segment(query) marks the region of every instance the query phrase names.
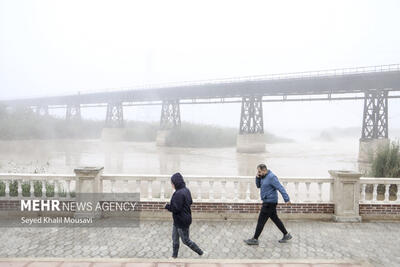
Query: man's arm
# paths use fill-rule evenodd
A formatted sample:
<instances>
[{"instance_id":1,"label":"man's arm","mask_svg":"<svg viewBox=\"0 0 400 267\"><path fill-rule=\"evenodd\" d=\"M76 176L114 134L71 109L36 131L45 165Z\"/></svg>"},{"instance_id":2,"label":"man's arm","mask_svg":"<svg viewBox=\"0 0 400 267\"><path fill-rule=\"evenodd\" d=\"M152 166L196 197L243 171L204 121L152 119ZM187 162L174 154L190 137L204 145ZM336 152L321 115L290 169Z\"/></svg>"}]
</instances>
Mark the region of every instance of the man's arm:
<instances>
[{"instance_id":1,"label":"man's arm","mask_svg":"<svg viewBox=\"0 0 400 267\"><path fill-rule=\"evenodd\" d=\"M259 188L261 187L261 177L260 179L257 175L256 177L256 181L255 179L256 187Z\"/></svg>"},{"instance_id":2,"label":"man's arm","mask_svg":"<svg viewBox=\"0 0 400 267\"><path fill-rule=\"evenodd\" d=\"M274 176L272 182L272 184L276 190L277 189L280 192L285 202L290 202L290 200L289 196L286 191L284 187L281 184L276 176Z\"/></svg>"}]
</instances>

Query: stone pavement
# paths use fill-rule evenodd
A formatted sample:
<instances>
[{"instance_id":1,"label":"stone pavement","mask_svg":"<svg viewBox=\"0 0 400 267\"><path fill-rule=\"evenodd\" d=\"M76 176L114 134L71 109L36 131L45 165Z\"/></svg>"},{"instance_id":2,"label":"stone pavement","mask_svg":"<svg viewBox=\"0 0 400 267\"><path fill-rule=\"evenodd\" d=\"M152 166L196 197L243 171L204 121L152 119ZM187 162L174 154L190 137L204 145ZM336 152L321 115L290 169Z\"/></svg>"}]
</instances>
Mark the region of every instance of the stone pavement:
<instances>
[{"instance_id":1,"label":"stone pavement","mask_svg":"<svg viewBox=\"0 0 400 267\"><path fill-rule=\"evenodd\" d=\"M321 260L360 262L366 261L375 266L400 266L400 255L398 246L400 238L400 222L390 222L339 223L318 221L284 221L287 228L293 235L293 239L288 243L282 244L277 241L281 237L281 233L272 222L268 221L261 236L259 246L248 246L242 240L252 236L256 225L256 221L199 221L195 220L190 229L190 238L207 252L206 259L235 259L239 262L244 259L252 260L261 259L275 263L280 260L292 260L300 264L303 260L312 263ZM0 258L16 258L37 257L74 259L79 258L126 258L157 259L161 262L170 257L172 248L171 234L172 228L172 221L146 221L142 220L138 227L124 228L18 228L1 228ZM200 257L181 243L179 254L179 259L197 259Z\"/></svg>"},{"instance_id":2,"label":"stone pavement","mask_svg":"<svg viewBox=\"0 0 400 267\"><path fill-rule=\"evenodd\" d=\"M172 262L167 260L163 261L151 259L145 261L142 259L111 259L107 260L101 259L81 259L67 260L60 258L49 258L45 260L43 259L17 259L13 261L0 259L0 267L367 267L372 266L366 263L332 262L334 261L315 261L311 263L302 261L287 261L277 260L273 261L267 260L241 260L239 264L237 259L234 263L232 260L180 260Z\"/></svg>"}]
</instances>

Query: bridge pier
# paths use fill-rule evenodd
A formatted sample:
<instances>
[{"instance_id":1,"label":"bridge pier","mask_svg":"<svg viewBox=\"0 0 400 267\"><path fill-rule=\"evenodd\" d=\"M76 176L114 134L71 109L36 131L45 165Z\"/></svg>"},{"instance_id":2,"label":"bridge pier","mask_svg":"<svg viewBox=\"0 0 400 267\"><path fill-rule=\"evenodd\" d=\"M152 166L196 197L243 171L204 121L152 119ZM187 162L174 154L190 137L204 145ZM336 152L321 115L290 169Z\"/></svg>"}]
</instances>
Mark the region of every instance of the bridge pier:
<instances>
[{"instance_id":1,"label":"bridge pier","mask_svg":"<svg viewBox=\"0 0 400 267\"><path fill-rule=\"evenodd\" d=\"M81 113L80 104L69 104L68 106L67 104L66 115L66 120L68 121L77 120L81 120Z\"/></svg>"},{"instance_id":2,"label":"bridge pier","mask_svg":"<svg viewBox=\"0 0 400 267\"><path fill-rule=\"evenodd\" d=\"M49 110L47 105L43 105L41 106L36 106L36 108L35 113L40 116L48 116L49 114Z\"/></svg>"},{"instance_id":3,"label":"bridge pier","mask_svg":"<svg viewBox=\"0 0 400 267\"><path fill-rule=\"evenodd\" d=\"M387 144L390 142L388 135L388 91L382 90L372 90L365 92L364 107L362 131L362 135L359 141L359 152L358 161L362 163L371 163L371 162L377 151L379 146Z\"/></svg>"},{"instance_id":4,"label":"bridge pier","mask_svg":"<svg viewBox=\"0 0 400 267\"><path fill-rule=\"evenodd\" d=\"M250 153L256 153L265 151L265 140L263 124L262 96L252 96L248 97L243 97L242 100L241 114L240 125L239 133L237 137L237 152Z\"/></svg>"},{"instance_id":5,"label":"bridge pier","mask_svg":"<svg viewBox=\"0 0 400 267\"><path fill-rule=\"evenodd\" d=\"M160 127L157 133L156 142L156 146L165 146L167 142L167 139L172 130L176 128L180 128L181 124L180 111L179 100L163 100L161 112Z\"/></svg>"},{"instance_id":6,"label":"bridge pier","mask_svg":"<svg viewBox=\"0 0 400 267\"><path fill-rule=\"evenodd\" d=\"M120 141L124 139L125 130L124 126L123 115L123 107L122 102L109 102L107 108L106 119L105 126L102 131L102 134L101 139L104 141Z\"/></svg>"}]
</instances>

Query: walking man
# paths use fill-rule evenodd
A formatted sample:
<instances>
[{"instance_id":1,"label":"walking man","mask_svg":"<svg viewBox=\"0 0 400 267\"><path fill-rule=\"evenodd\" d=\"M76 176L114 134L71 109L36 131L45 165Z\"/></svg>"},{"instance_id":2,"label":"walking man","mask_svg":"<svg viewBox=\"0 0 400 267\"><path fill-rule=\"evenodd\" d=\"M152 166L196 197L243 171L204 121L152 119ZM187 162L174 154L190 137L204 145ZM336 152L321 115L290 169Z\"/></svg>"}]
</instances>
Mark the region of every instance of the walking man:
<instances>
[{"instance_id":1,"label":"walking man","mask_svg":"<svg viewBox=\"0 0 400 267\"><path fill-rule=\"evenodd\" d=\"M203 252L197 245L197 244L190 240L189 235L189 227L192 221L191 212L191 208L192 200L190 191L185 185L182 175L179 173L175 173L171 178L171 183L175 191L172 196L170 202L165 205L165 207L168 211L172 212L173 220L173 232L172 230L173 249L172 258L177 258L178 254L179 246L179 237L181 238L182 242L194 251L201 256Z\"/></svg>"},{"instance_id":2,"label":"walking man","mask_svg":"<svg viewBox=\"0 0 400 267\"><path fill-rule=\"evenodd\" d=\"M290 204L290 199L286 191L279 181L276 175L270 170L268 170L266 164L259 164L257 167L258 172L255 180L257 188L260 188L260 195L263 202L262 207L260 211L254 237L243 241L249 245L258 245L259 243L258 239L263 229L265 224L270 217L271 219L283 234L283 238L278 241L284 243L291 239L293 237L287 231L285 227L282 222L277 215L276 207L278 202L278 197L277 190L280 192L286 204Z\"/></svg>"}]
</instances>

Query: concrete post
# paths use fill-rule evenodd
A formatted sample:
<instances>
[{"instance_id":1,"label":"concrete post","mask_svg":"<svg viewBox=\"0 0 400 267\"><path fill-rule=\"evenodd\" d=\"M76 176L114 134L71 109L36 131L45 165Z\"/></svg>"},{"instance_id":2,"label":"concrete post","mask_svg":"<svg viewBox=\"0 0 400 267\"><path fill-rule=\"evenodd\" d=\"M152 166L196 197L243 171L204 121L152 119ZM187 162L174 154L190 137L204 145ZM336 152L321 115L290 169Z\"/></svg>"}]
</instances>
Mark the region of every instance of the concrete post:
<instances>
[{"instance_id":1,"label":"concrete post","mask_svg":"<svg viewBox=\"0 0 400 267\"><path fill-rule=\"evenodd\" d=\"M102 216L102 212L94 212L95 206L100 199L100 193L102 193L103 187L101 176L103 172L104 167L79 167L74 170L76 177L76 201L79 202L89 202L89 201L93 203L93 211L76 211L73 217L91 217L98 218Z\"/></svg>"},{"instance_id":2,"label":"concrete post","mask_svg":"<svg viewBox=\"0 0 400 267\"><path fill-rule=\"evenodd\" d=\"M359 208L360 186L360 180L361 174L356 172L349 171L333 170L329 170L329 173L334 180L334 187L333 198L335 206L335 213L333 217L334 221L339 222L361 222L361 217L359 214Z\"/></svg>"},{"instance_id":3,"label":"concrete post","mask_svg":"<svg viewBox=\"0 0 400 267\"><path fill-rule=\"evenodd\" d=\"M102 193L102 182L101 177L104 167L81 167L74 169L74 170L76 177L76 193Z\"/></svg>"}]
</instances>

